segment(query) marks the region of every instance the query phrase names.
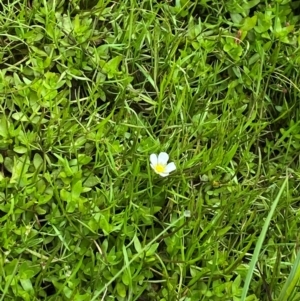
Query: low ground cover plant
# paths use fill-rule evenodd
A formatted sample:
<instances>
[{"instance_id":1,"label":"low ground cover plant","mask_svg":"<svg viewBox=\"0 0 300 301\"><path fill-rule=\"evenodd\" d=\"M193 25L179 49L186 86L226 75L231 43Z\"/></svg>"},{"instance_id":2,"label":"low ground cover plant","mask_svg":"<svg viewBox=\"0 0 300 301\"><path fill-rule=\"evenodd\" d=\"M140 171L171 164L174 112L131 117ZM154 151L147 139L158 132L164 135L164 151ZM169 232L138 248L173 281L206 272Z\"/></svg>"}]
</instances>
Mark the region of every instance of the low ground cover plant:
<instances>
[{"instance_id":1,"label":"low ground cover plant","mask_svg":"<svg viewBox=\"0 0 300 301\"><path fill-rule=\"evenodd\" d=\"M299 178L300 123L299 104L300 37L299 32L300 2L285 0L270 1L250 0L209 1L100 0L46 1L15 0L0 1L0 301L70 300L79 301L111 300L160 301L300 301L299 279L300 275L299 234L300 219Z\"/></svg>"}]
</instances>

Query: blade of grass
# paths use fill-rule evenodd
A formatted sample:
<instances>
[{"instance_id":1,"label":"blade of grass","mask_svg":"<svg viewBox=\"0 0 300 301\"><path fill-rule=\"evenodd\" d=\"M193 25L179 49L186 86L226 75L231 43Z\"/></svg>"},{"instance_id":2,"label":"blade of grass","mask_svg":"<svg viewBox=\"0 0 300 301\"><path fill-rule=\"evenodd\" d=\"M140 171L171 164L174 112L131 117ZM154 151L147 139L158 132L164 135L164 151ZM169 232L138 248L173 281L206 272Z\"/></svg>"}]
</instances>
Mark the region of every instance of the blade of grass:
<instances>
[{"instance_id":1,"label":"blade of grass","mask_svg":"<svg viewBox=\"0 0 300 301\"><path fill-rule=\"evenodd\" d=\"M288 300L288 297L293 293L294 289L298 282L300 278L300 253L299 251L295 261L292 269L288 277L288 278L283 287L278 298L278 301L284 301Z\"/></svg>"},{"instance_id":2,"label":"blade of grass","mask_svg":"<svg viewBox=\"0 0 300 301\"><path fill-rule=\"evenodd\" d=\"M17 272L19 265L21 256L21 254L17 260L16 258L16 263L13 270L11 275L7 275L6 280L7 280L4 288L3 293L1 297L0 301L3 301L4 299L4 298L8 292L9 288L11 284L14 279L14 278L17 273Z\"/></svg>"},{"instance_id":3,"label":"blade of grass","mask_svg":"<svg viewBox=\"0 0 300 301\"><path fill-rule=\"evenodd\" d=\"M287 184L288 178L287 176L280 189L278 194L271 207L271 209L264 224L263 228L259 237L251 260L243 289L241 299L241 301L245 301L246 299L251 280L261 249L266 235L267 230L268 230L271 219L274 213L278 203L285 188Z\"/></svg>"}]
</instances>

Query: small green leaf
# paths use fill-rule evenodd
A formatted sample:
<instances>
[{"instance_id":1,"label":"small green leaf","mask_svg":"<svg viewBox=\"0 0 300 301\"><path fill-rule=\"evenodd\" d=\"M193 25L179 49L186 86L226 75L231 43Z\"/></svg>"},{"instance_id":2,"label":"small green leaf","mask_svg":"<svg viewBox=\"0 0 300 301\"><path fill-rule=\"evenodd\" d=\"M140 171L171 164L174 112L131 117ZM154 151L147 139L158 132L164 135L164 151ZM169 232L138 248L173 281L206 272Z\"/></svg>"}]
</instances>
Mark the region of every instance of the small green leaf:
<instances>
[{"instance_id":1,"label":"small green leaf","mask_svg":"<svg viewBox=\"0 0 300 301\"><path fill-rule=\"evenodd\" d=\"M23 185L26 181L27 177L27 173L30 163L29 158L25 155L19 158L15 158L13 167L12 172L12 178L11 176L10 183L13 184L20 183ZM22 184L21 182L22 180Z\"/></svg>"},{"instance_id":2,"label":"small green leaf","mask_svg":"<svg viewBox=\"0 0 300 301\"><path fill-rule=\"evenodd\" d=\"M36 275L40 270L41 269L37 266L32 266L32 263L27 261L25 261L20 265L19 270L20 278L25 279L29 279Z\"/></svg>"},{"instance_id":3,"label":"small green leaf","mask_svg":"<svg viewBox=\"0 0 300 301\"><path fill-rule=\"evenodd\" d=\"M125 298L126 296L126 288L124 284L120 282L118 282L116 286L117 292L122 298Z\"/></svg>"},{"instance_id":4,"label":"small green leaf","mask_svg":"<svg viewBox=\"0 0 300 301\"><path fill-rule=\"evenodd\" d=\"M275 18L274 27L274 31L275 37L278 37L282 30L281 19L278 17Z\"/></svg>"},{"instance_id":5,"label":"small green leaf","mask_svg":"<svg viewBox=\"0 0 300 301\"><path fill-rule=\"evenodd\" d=\"M27 279L20 279L20 282L25 292L26 291L28 292L33 291L33 287L30 279L29 278Z\"/></svg>"},{"instance_id":6,"label":"small green leaf","mask_svg":"<svg viewBox=\"0 0 300 301\"><path fill-rule=\"evenodd\" d=\"M47 53L46 53L40 49L36 47L31 45L30 48L32 51L33 52L37 54L42 57L47 57Z\"/></svg>"},{"instance_id":7,"label":"small green leaf","mask_svg":"<svg viewBox=\"0 0 300 301\"><path fill-rule=\"evenodd\" d=\"M12 174L13 167L13 163L14 165L12 158L8 157L5 157L4 160L4 165L7 171L11 172Z\"/></svg>"},{"instance_id":8,"label":"small green leaf","mask_svg":"<svg viewBox=\"0 0 300 301\"><path fill-rule=\"evenodd\" d=\"M247 17L244 21L243 26L241 28L242 31L249 31L254 28L257 22L257 15L252 16L254 17Z\"/></svg>"},{"instance_id":9,"label":"small green leaf","mask_svg":"<svg viewBox=\"0 0 300 301\"><path fill-rule=\"evenodd\" d=\"M156 243L152 244L148 250L146 252L146 256L151 256L156 253L156 251L159 245L159 243Z\"/></svg>"},{"instance_id":10,"label":"small green leaf","mask_svg":"<svg viewBox=\"0 0 300 301\"><path fill-rule=\"evenodd\" d=\"M260 57L261 56L257 53L256 53L250 57L248 64L251 65L258 61Z\"/></svg>"},{"instance_id":11,"label":"small green leaf","mask_svg":"<svg viewBox=\"0 0 300 301\"><path fill-rule=\"evenodd\" d=\"M69 165L69 162L64 158L63 158L59 155L55 153L54 156L56 156L61 164L64 168L64 170L66 174L68 177L73 175L73 172Z\"/></svg>"},{"instance_id":12,"label":"small green leaf","mask_svg":"<svg viewBox=\"0 0 300 301\"><path fill-rule=\"evenodd\" d=\"M91 162L92 161L92 157L88 156L84 154L79 154L78 156L78 160L79 164L85 165Z\"/></svg>"},{"instance_id":13,"label":"small green leaf","mask_svg":"<svg viewBox=\"0 0 300 301\"><path fill-rule=\"evenodd\" d=\"M47 194L45 195L40 195L38 198L38 203L41 205L48 203L52 198L52 195L51 194Z\"/></svg>"},{"instance_id":14,"label":"small green leaf","mask_svg":"<svg viewBox=\"0 0 300 301\"><path fill-rule=\"evenodd\" d=\"M91 175L87 177L83 182L84 187L92 187L100 183L100 179L96 176L95 175Z\"/></svg>"},{"instance_id":15,"label":"small green leaf","mask_svg":"<svg viewBox=\"0 0 300 301\"><path fill-rule=\"evenodd\" d=\"M39 206L35 206L35 212L39 214L40 215L45 215L47 211L41 207Z\"/></svg>"},{"instance_id":16,"label":"small green leaf","mask_svg":"<svg viewBox=\"0 0 300 301\"><path fill-rule=\"evenodd\" d=\"M82 182L83 181L79 180L72 186L72 198L77 199L80 195L81 194L83 189L82 188Z\"/></svg>"},{"instance_id":17,"label":"small green leaf","mask_svg":"<svg viewBox=\"0 0 300 301\"><path fill-rule=\"evenodd\" d=\"M268 31L272 26L272 22L271 17L260 12L257 13L258 19L257 26L255 26L255 31L258 33L263 33Z\"/></svg>"},{"instance_id":18,"label":"small green leaf","mask_svg":"<svg viewBox=\"0 0 300 301\"><path fill-rule=\"evenodd\" d=\"M43 159L39 153L35 153L33 160L33 163L36 170L40 168L40 167L43 163Z\"/></svg>"},{"instance_id":19,"label":"small green leaf","mask_svg":"<svg viewBox=\"0 0 300 301\"><path fill-rule=\"evenodd\" d=\"M122 278L122 282L126 285L128 286L130 283L130 278L129 278L130 276L127 270L126 269L123 273Z\"/></svg>"},{"instance_id":20,"label":"small green leaf","mask_svg":"<svg viewBox=\"0 0 300 301\"><path fill-rule=\"evenodd\" d=\"M260 2L260 0L254 0L250 1L244 2L243 7L243 9L247 10L252 8L259 4Z\"/></svg>"},{"instance_id":21,"label":"small green leaf","mask_svg":"<svg viewBox=\"0 0 300 301\"><path fill-rule=\"evenodd\" d=\"M113 77L118 73L118 69L119 65L123 58L122 56L116 56L104 64L102 71L108 75L108 78L112 78Z\"/></svg>"},{"instance_id":22,"label":"small green leaf","mask_svg":"<svg viewBox=\"0 0 300 301\"><path fill-rule=\"evenodd\" d=\"M0 128L0 136L5 137L3 138L8 138L7 119L2 116L1 115Z\"/></svg>"},{"instance_id":23,"label":"small green leaf","mask_svg":"<svg viewBox=\"0 0 300 301\"><path fill-rule=\"evenodd\" d=\"M111 226L108 221L104 215L101 215L99 223L100 227L105 234L106 235L108 235L111 231Z\"/></svg>"},{"instance_id":24,"label":"small green leaf","mask_svg":"<svg viewBox=\"0 0 300 301\"><path fill-rule=\"evenodd\" d=\"M134 246L136 251L138 252L136 253L141 253L142 251L142 247L139 240L137 236L135 235L134 239L133 237L134 242Z\"/></svg>"},{"instance_id":25,"label":"small green leaf","mask_svg":"<svg viewBox=\"0 0 300 301\"><path fill-rule=\"evenodd\" d=\"M12 116L15 120L19 121L23 121L25 122L30 120L28 118L24 113L20 112L15 112L17 113L13 113Z\"/></svg>"},{"instance_id":26,"label":"small green leaf","mask_svg":"<svg viewBox=\"0 0 300 301\"><path fill-rule=\"evenodd\" d=\"M242 15L238 13L231 13L230 15L233 22L237 24L240 24L243 19Z\"/></svg>"},{"instance_id":27,"label":"small green leaf","mask_svg":"<svg viewBox=\"0 0 300 301\"><path fill-rule=\"evenodd\" d=\"M61 189L60 192L60 196L63 201L69 201L71 199L71 195L70 192L66 191L65 189Z\"/></svg>"},{"instance_id":28,"label":"small green leaf","mask_svg":"<svg viewBox=\"0 0 300 301\"><path fill-rule=\"evenodd\" d=\"M26 147L22 146L15 146L14 149L15 152L19 154L25 154L28 150Z\"/></svg>"}]
</instances>

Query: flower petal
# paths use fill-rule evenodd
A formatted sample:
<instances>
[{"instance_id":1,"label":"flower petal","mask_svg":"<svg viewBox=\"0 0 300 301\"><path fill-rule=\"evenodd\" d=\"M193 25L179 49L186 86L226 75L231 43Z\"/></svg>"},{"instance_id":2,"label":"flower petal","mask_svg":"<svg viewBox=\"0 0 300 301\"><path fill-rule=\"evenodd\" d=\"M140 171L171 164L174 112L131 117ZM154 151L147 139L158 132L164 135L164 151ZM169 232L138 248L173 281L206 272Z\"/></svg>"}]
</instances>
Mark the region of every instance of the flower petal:
<instances>
[{"instance_id":1,"label":"flower petal","mask_svg":"<svg viewBox=\"0 0 300 301\"><path fill-rule=\"evenodd\" d=\"M169 175L169 173L159 173L160 176L165 177Z\"/></svg>"},{"instance_id":2,"label":"flower petal","mask_svg":"<svg viewBox=\"0 0 300 301\"><path fill-rule=\"evenodd\" d=\"M166 168L165 172L168 173L169 173L176 170L176 166L174 162L170 162L166 167Z\"/></svg>"},{"instance_id":3,"label":"flower petal","mask_svg":"<svg viewBox=\"0 0 300 301\"><path fill-rule=\"evenodd\" d=\"M158 159L156 154L151 154L150 157L150 161L152 165L151 166L153 169L156 164L157 166Z\"/></svg>"},{"instance_id":4,"label":"flower petal","mask_svg":"<svg viewBox=\"0 0 300 301\"><path fill-rule=\"evenodd\" d=\"M165 152L161 152L158 156L158 163L161 164L166 165L169 159L169 155Z\"/></svg>"}]
</instances>

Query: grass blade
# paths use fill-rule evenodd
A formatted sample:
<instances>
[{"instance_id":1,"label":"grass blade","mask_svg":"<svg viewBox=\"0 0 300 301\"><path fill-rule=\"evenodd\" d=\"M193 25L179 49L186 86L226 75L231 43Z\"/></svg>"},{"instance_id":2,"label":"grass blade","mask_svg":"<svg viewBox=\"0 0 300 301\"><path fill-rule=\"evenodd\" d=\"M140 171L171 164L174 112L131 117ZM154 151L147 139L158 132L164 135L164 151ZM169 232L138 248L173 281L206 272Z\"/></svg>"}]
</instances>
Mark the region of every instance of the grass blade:
<instances>
[{"instance_id":1,"label":"grass blade","mask_svg":"<svg viewBox=\"0 0 300 301\"><path fill-rule=\"evenodd\" d=\"M272 217L274 213L281 196L287 184L288 178L286 177L285 181L284 181L274 202L271 207L271 209L264 224L263 228L260 235L255 248L254 253L251 260L248 272L246 277L245 284L243 288L241 299L241 301L245 301L247 296L248 291L252 277L262 246L264 240Z\"/></svg>"},{"instance_id":2,"label":"grass blade","mask_svg":"<svg viewBox=\"0 0 300 301\"><path fill-rule=\"evenodd\" d=\"M283 301L289 300L288 299L288 298L292 293L300 278L300 253L299 251L295 261L292 269L286 282L283 287L279 296L278 300Z\"/></svg>"}]
</instances>

